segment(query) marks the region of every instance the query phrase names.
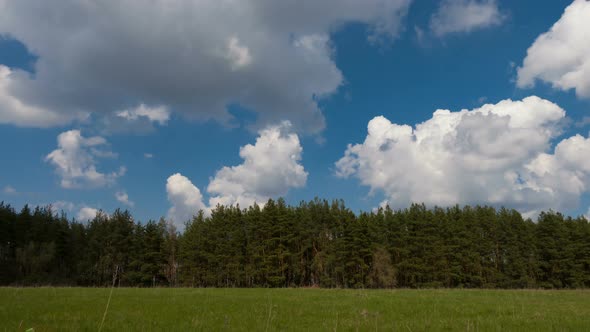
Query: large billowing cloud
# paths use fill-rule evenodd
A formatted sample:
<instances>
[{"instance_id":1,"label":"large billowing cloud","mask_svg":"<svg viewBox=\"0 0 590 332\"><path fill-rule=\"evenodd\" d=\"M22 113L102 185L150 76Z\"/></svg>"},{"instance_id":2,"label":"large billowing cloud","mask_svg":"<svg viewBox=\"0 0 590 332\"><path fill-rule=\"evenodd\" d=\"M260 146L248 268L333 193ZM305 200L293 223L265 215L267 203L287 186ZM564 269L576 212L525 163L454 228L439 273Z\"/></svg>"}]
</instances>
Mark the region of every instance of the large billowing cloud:
<instances>
[{"instance_id":1,"label":"large billowing cloud","mask_svg":"<svg viewBox=\"0 0 590 332\"><path fill-rule=\"evenodd\" d=\"M448 34L457 33L467 33L474 30L486 28L499 25L504 20L504 16L499 9L497 2L494 0L445 0L441 2L437 12L433 14L430 20L430 29L436 36L441 37Z\"/></svg>"},{"instance_id":2,"label":"large billowing cloud","mask_svg":"<svg viewBox=\"0 0 590 332\"><path fill-rule=\"evenodd\" d=\"M240 148L240 155L244 160L242 164L235 166L221 168L210 181L207 191L210 195L209 208L214 208L217 204L226 205L234 205L239 204L242 208L257 203L262 205L270 198L286 195L290 188L299 188L305 185L308 174L300 163L302 150L298 136L291 131L291 126L287 121L281 124L267 127L259 132L259 136L254 145L249 144ZM167 190L169 200L173 205L168 214L169 218L178 222L186 221L199 210L208 210L204 203L199 189L191 183L189 179L179 174L175 174L168 179Z\"/></svg>"},{"instance_id":3,"label":"large billowing cloud","mask_svg":"<svg viewBox=\"0 0 590 332\"><path fill-rule=\"evenodd\" d=\"M355 176L373 191L383 191L389 204L396 207L404 207L413 202L423 202L434 205L475 204L488 204L509 206L532 213L541 208L561 208L575 206L580 196L590 187L590 165L585 159L590 153L590 139L576 136L561 141L555 148L553 153L549 153L552 140L560 134L559 125L566 112L556 104L533 96L520 101L504 100L496 104L487 104L477 109L454 112L447 110L437 110L430 119L413 127L392 123L384 117L376 117L369 122L367 137L363 143L348 146L344 156L336 164L336 175L343 177Z\"/></svg>"},{"instance_id":4,"label":"large billowing cloud","mask_svg":"<svg viewBox=\"0 0 590 332\"><path fill-rule=\"evenodd\" d=\"M86 138L82 136L80 130L72 130L61 133L58 137L58 148L46 156L45 161L51 163L55 168L56 172L60 177L60 183L61 187L69 189L76 188L91 188L107 186L113 184L118 177L124 175L125 171L125 167L121 167L118 171L109 173L102 173L97 170L97 158L111 158L117 156L111 151L103 147L108 143L103 137L97 136Z\"/></svg>"},{"instance_id":5,"label":"large billowing cloud","mask_svg":"<svg viewBox=\"0 0 590 332\"><path fill-rule=\"evenodd\" d=\"M254 145L249 144L240 148L240 157L244 159L243 163L237 166L225 167L218 171L206 190L214 196L210 199L210 206L237 204L244 206L251 206L254 202L263 203L270 197L277 197L286 194L289 188L297 188L305 186L308 174L300 164L302 149L298 136L290 131L290 124L284 123L279 126L272 126L261 131Z\"/></svg>"},{"instance_id":6,"label":"large billowing cloud","mask_svg":"<svg viewBox=\"0 0 590 332\"><path fill-rule=\"evenodd\" d=\"M183 175L176 173L168 178L167 181L166 188L168 199L172 206L168 212L168 218L176 222L178 226L182 226L183 222L187 221L200 210L206 210L207 206L203 203L201 191L193 185L191 181Z\"/></svg>"},{"instance_id":7,"label":"large billowing cloud","mask_svg":"<svg viewBox=\"0 0 590 332\"><path fill-rule=\"evenodd\" d=\"M566 90L574 89L579 97L590 98L590 44L589 40L590 30L590 1L576 0L567 8L561 18L553 25L549 31L540 35L528 50L522 66L518 70L517 85L522 88L534 86L536 80L547 82L557 89Z\"/></svg>"},{"instance_id":8,"label":"large billowing cloud","mask_svg":"<svg viewBox=\"0 0 590 332\"><path fill-rule=\"evenodd\" d=\"M411 0L307 0L303 1L247 0L156 0L147 2L139 0L109 0L97 1L59 0L50 1L21 0L17 1L0 1L0 34L19 40L37 57L34 76L14 68L0 67L0 122L32 126L47 126L60 124L97 112L111 116L136 107L166 107L192 118L231 122L232 118L226 107L235 103L258 113L259 125L290 119L296 129L314 133L324 128L324 119L317 105L317 99L335 92L344 79L335 64L329 34L343 24L353 22L368 24L370 40L395 38Z\"/></svg>"}]
</instances>

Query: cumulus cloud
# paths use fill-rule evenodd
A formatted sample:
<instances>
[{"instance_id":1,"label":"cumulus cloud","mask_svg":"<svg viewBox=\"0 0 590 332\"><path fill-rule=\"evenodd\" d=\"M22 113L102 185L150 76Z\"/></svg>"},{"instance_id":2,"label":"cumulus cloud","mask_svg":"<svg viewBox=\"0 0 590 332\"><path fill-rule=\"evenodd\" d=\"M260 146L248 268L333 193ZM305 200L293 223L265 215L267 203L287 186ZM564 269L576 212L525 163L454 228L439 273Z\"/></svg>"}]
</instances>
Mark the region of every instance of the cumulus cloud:
<instances>
[{"instance_id":1,"label":"cumulus cloud","mask_svg":"<svg viewBox=\"0 0 590 332\"><path fill-rule=\"evenodd\" d=\"M103 137L97 136L86 138L82 136L80 130L72 130L61 133L58 137L58 148L46 156L45 161L53 165L57 174L61 177L60 186L68 189L89 187L101 187L113 184L117 178L123 175L126 171L123 166L117 172L105 173L99 172L96 167L97 162L95 158L115 157L116 155L108 149L99 149L108 143Z\"/></svg>"},{"instance_id":2,"label":"cumulus cloud","mask_svg":"<svg viewBox=\"0 0 590 332\"><path fill-rule=\"evenodd\" d=\"M174 222L178 227L182 228L182 224L190 219L200 210L206 210L207 208L203 201L202 195L199 189L186 177L178 173L176 173L167 179L166 189L169 202L173 205L168 212L168 218Z\"/></svg>"},{"instance_id":3,"label":"cumulus cloud","mask_svg":"<svg viewBox=\"0 0 590 332\"><path fill-rule=\"evenodd\" d=\"M134 202L129 200L129 198L128 194L124 191L118 191L115 193L115 197L117 200L119 202L130 207L132 207L134 206Z\"/></svg>"},{"instance_id":4,"label":"cumulus cloud","mask_svg":"<svg viewBox=\"0 0 590 332\"><path fill-rule=\"evenodd\" d=\"M324 128L324 118L317 104L317 99L335 92L344 80L333 59L333 52L328 35L347 23L359 23L368 25L370 41L390 40L396 37L411 0L307 0L303 1L247 0L242 1L218 0L195 1L191 0L153 1L148 5L142 0L92 2L63 0L48 1L21 0L17 1L0 1L0 33L20 41L38 57L34 75L10 74L8 87L0 88L0 102L5 98L15 105L31 105L25 113L15 106L3 108L0 121L33 126L49 126L74 118L81 112L113 113L140 104L165 106L190 118L218 120L225 123L233 121L227 105L239 104L258 113L260 127L287 118L298 128L314 134Z\"/></svg>"},{"instance_id":5,"label":"cumulus cloud","mask_svg":"<svg viewBox=\"0 0 590 332\"><path fill-rule=\"evenodd\" d=\"M262 203L270 198L285 195L290 188L299 188L305 186L308 174L300 163L302 150L298 136L290 131L290 124L285 122L278 126L272 126L260 131L255 145L248 144L240 149L240 157L245 161L238 166L224 167L217 172L207 188L208 193L213 195L210 200L210 206L237 204L248 206L255 202Z\"/></svg>"},{"instance_id":6,"label":"cumulus cloud","mask_svg":"<svg viewBox=\"0 0 590 332\"><path fill-rule=\"evenodd\" d=\"M553 196L560 195L559 199L565 202L577 202L581 194L589 190L590 182L590 164L587 157L590 156L590 138L585 138L580 135L575 136L565 139L558 143L553 154L541 153L533 160L525 166L529 173L528 177L531 187L539 191L545 192Z\"/></svg>"},{"instance_id":7,"label":"cumulus cloud","mask_svg":"<svg viewBox=\"0 0 590 332\"><path fill-rule=\"evenodd\" d=\"M79 221L87 221L94 218L100 210L91 207L85 204L78 204L68 201L57 201L47 205L49 206L53 214L58 215L62 212L67 213L75 213L75 218ZM44 203L39 206L47 206Z\"/></svg>"},{"instance_id":8,"label":"cumulus cloud","mask_svg":"<svg viewBox=\"0 0 590 332\"><path fill-rule=\"evenodd\" d=\"M225 205L234 205L238 204L242 207L246 207L256 203L262 205L270 198L286 195L290 188L299 188L305 185L308 174L300 163L303 150L297 135L292 132L290 123L284 122L279 125L270 126L260 131L255 144L249 144L240 148L240 157L244 160L242 164L235 166L221 168L210 181L207 191L210 195L208 208L203 202L202 196L198 188L191 183L189 179L179 174L175 174L168 179L167 189L169 200L173 205L168 214L171 219L183 221L187 220L199 210L206 210L214 207L218 204Z\"/></svg>"},{"instance_id":9,"label":"cumulus cloud","mask_svg":"<svg viewBox=\"0 0 590 332\"><path fill-rule=\"evenodd\" d=\"M96 216L99 211L99 210L87 206L83 206L78 212L76 216L76 219L80 221L87 221L92 219Z\"/></svg>"},{"instance_id":10,"label":"cumulus cloud","mask_svg":"<svg viewBox=\"0 0 590 332\"><path fill-rule=\"evenodd\" d=\"M496 104L487 104L477 109L454 112L447 110L437 110L430 119L413 127L392 123L384 117L377 117L369 122L367 137L363 143L348 146L344 156L336 164L336 174L341 177L356 177L373 192L382 190L390 205L397 207L407 206L410 202L422 202L433 205L476 204L490 204L514 207L524 212L534 212L540 208L566 208L576 204L581 196L590 187L590 165L584 158L590 154L590 140L579 135L561 141L555 148L553 153L549 153L552 140L561 134L559 122L565 117L565 111L552 102L533 96L520 101L504 100Z\"/></svg>"},{"instance_id":11,"label":"cumulus cloud","mask_svg":"<svg viewBox=\"0 0 590 332\"><path fill-rule=\"evenodd\" d=\"M575 0L565 11L561 18L553 25L549 31L540 35L528 50L522 66L517 69L517 86L523 88L532 87L537 80L549 83L556 89L565 90L574 89L579 97L590 98L590 43L587 38L590 33L590 2L583 0Z\"/></svg>"},{"instance_id":12,"label":"cumulus cloud","mask_svg":"<svg viewBox=\"0 0 590 332\"><path fill-rule=\"evenodd\" d=\"M438 9L430 18L430 29L436 36L441 37L448 34L457 33L467 33L479 29L487 28L501 24L505 17L501 12L495 0L443 0Z\"/></svg>"}]
</instances>

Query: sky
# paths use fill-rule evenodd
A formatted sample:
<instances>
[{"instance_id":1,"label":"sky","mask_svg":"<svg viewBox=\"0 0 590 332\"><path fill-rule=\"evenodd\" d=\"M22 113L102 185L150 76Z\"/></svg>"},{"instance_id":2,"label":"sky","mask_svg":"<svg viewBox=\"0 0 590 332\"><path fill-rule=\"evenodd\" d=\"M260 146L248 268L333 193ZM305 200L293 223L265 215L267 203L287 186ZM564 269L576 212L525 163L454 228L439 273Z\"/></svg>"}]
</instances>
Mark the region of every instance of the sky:
<instances>
[{"instance_id":1,"label":"sky","mask_svg":"<svg viewBox=\"0 0 590 332\"><path fill-rule=\"evenodd\" d=\"M242 207L283 196L291 205L312 198L343 199L353 211L367 211L386 204L401 209L414 202L440 206L480 204L513 208L532 218L542 210L553 209L572 215L590 214L590 1L559 1L445 0L317 0L313 1L231 0L155 0L146 5L144 1L0 0L0 138L3 150L0 166L0 199L15 206L48 204L83 222L100 210L129 209L140 222L165 217L180 226L198 210L209 211L218 204L238 204Z\"/></svg>"}]
</instances>

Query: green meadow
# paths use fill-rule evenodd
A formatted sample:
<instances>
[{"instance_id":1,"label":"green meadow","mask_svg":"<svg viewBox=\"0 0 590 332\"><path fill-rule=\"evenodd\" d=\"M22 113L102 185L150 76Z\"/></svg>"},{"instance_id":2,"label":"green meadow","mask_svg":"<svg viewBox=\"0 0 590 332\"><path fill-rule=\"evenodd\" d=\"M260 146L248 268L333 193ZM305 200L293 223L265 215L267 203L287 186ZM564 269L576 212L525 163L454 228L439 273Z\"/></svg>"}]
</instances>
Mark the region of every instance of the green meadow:
<instances>
[{"instance_id":1,"label":"green meadow","mask_svg":"<svg viewBox=\"0 0 590 332\"><path fill-rule=\"evenodd\" d=\"M590 291L570 290L549 291L539 290L349 290L323 289L206 289L184 288L115 288L104 321L102 331L336 331L516 331L590 331ZM0 288L0 331L24 331L33 327L35 331L99 331L111 289L105 288Z\"/></svg>"}]
</instances>

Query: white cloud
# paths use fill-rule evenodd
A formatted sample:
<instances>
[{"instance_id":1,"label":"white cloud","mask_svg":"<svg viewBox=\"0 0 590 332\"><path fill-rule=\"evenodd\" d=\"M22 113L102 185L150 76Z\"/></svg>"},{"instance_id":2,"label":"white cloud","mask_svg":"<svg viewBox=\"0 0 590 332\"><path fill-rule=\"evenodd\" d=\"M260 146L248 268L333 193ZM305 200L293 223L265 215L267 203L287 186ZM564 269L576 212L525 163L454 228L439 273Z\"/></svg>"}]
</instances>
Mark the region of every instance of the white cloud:
<instances>
[{"instance_id":1,"label":"white cloud","mask_svg":"<svg viewBox=\"0 0 590 332\"><path fill-rule=\"evenodd\" d=\"M523 88L532 87L537 79L551 84L554 88L566 91L574 88L578 97L590 98L590 44L588 37L590 33L590 2L583 0L575 0L565 11L561 18L553 25L549 31L540 35L528 50L522 66L518 68L517 77L517 86Z\"/></svg>"},{"instance_id":2,"label":"white cloud","mask_svg":"<svg viewBox=\"0 0 590 332\"><path fill-rule=\"evenodd\" d=\"M344 80L336 65L327 36L347 23L368 24L371 41L392 39L396 37L411 0L314 0L296 1L254 0L152 1L148 6L142 0L102 0L100 4L84 1L56 0L52 1L20 0L16 1L0 1L0 33L18 40L38 57L34 75L11 75L10 88L1 90L9 98L20 101L24 105L38 105L45 118L36 116L18 117L19 107L7 107L2 112L3 121L33 126L49 126L73 118L79 111L112 114L131 105L163 105L190 118L213 119L226 123L233 119L226 107L231 104L239 104L258 113L260 128L283 119L290 119L297 130L316 133L324 128L324 118L317 104L317 97L335 92Z\"/></svg>"},{"instance_id":3,"label":"white cloud","mask_svg":"<svg viewBox=\"0 0 590 332\"><path fill-rule=\"evenodd\" d=\"M79 130L71 130L61 133L58 137L58 148L46 156L45 161L55 166L56 172L61 178L60 185L64 188L100 187L110 185L114 183L116 179L124 174L126 170L123 166L116 172L112 172L107 174L97 171L95 158L113 157L116 155L108 150L102 150L98 148L107 144L106 140L102 137L96 136L88 138L83 137Z\"/></svg>"},{"instance_id":4,"label":"white cloud","mask_svg":"<svg viewBox=\"0 0 590 332\"><path fill-rule=\"evenodd\" d=\"M211 181L207 189L208 193L212 195L209 204L213 207L219 204L223 205L238 204L245 207L252 205L254 202L263 203L269 198L285 195L290 188L299 188L305 185L308 174L300 164L302 149L298 136L291 132L291 127L289 123L285 122L278 126L271 126L259 132L259 136L254 145L249 144L240 148L240 157L244 159L243 163L237 166L225 167L219 170Z\"/></svg>"},{"instance_id":5,"label":"white cloud","mask_svg":"<svg viewBox=\"0 0 590 332\"><path fill-rule=\"evenodd\" d=\"M10 195L16 194L17 192L15 188L9 185L8 185L3 188L3 193Z\"/></svg>"},{"instance_id":6,"label":"white cloud","mask_svg":"<svg viewBox=\"0 0 590 332\"><path fill-rule=\"evenodd\" d=\"M14 71L0 63L0 123L9 124L13 124L19 126L23 126L46 127L63 125L75 119L82 119L86 117L86 114L81 112L73 112L69 114L63 114L35 104L24 101L13 94L13 90L17 89L20 81L30 79L28 74L22 71Z\"/></svg>"},{"instance_id":7,"label":"white cloud","mask_svg":"<svg viewBox=\"0 0 590 332\"><path fill-rule=\"evenodd\" d=\"M590 184L590 165L584 158L590 154L590 140L578 135L562 141L556 146L553 154L549 154L552 140L560 134L559 123L565 116L564 110L554 103L532 96L519 101L504 100L496 104L487 104L478 109L453 112L446 110L437 110L430 119L413 127L392 123L384 117L376 117L368 123L368 134L363 144L348 145L345 156L336 163L336 174L341 177L356 177L373 192L382 190L392 206L403 207L412 202L423 202L434 205L473 204L490 204L514 207L524 212L533 212L540 208L566 208L576 204L582 193L588 191Z\"/></svg>"},{"instance_id":8,"label":"white cloud","mask_svg":"<svg viewBox=\"0 0 590 332\"><path fill-rule=\"evenodd\" d=\"M75 204L71 202L67 201L57 201L55 202L50 204L51 209L54 214L58 214L63 211L66 212L70 212L74 210L75 208Z\"/></svg>"},{"instance_id":9,"label":"white cloud","mask_svg":"<svg viewBox=\"0 0 590 332\"><path fill-rule=\"evenodd\" d=\"M183 223L189 220L200 210L206 210L207 208L202 199L202 195L199 189L187 178L179 173L176 173L168 178L167 181L166 188L168 199L172 206L168 212L168 218L174 222L179 229L183 229Z\"/></svg>"},{"instance_id":10,"label":"white cloud","mask_svg":"<svg viewBox=\"0 0 590 332\"><path fill-rule=\"evenodd\" d=\"M101 135L126 134L131 134L142 135L151 133L156 130L156 125L163 126L167 125L171 115L170 110L165 106L148 106L143 103L138 106L108 113L100 114L95 114L92 118L96 121L88 121Z\"/></svg>"},{"instance_id":11,"label":"white cloud","mask_svg":"<svg viewBox=\"0 0 590 332\"><path fill-rule=\"evenodd\" d=\"M298 136L291 132L291 127L288 122L284 122L280 125L270 126L259 132L259 136L254 145L249 144L240 148L240 156L245 160L241 165L221 168L210 181L207 191L210 195L209 206L204 203L200 190L187 178L179 174L175 174L168 178L167 188L168 198L172 205L168 217L178 223L187 220L199 210L207 212L218 204L225 205L234 205L238 204L243 208L256 203L264 205L268 199L286 195L290 188L299 188L305 185L308 174L300 164L302 151Z\"/></svg>"},{"instance_id":12,"label":"white cloud","mask_svg":"<svg viewBox=\"0 0 590 332\"><path fill-rule=\"evenodd\" d=\"M561 196L557 199L567 202L577 202L581 194L589 190L590 182L590 164L587 157L590 156L590 138L584 138L580 134L563 140L556 146L554 154L541 153L536 158L526 165L526 169L530 172L529 176L531 185L536 189L550 194L554 196Z\"/></svg>"},{"instance_id":13,"label":"white cloud","mask_svg":"<svg viewBox=\"0 0 590 332\"><path fill-rule=\"evenodd\" d=\"M89 206L85 204L78 204L68 201L57 201L50 204L49 205L53 214L59 215L62 212L67 213L71 213L75 212L75 218L79 221L87 221L94 218L99 211L98 209ZM47 206L46 204L42 204L38 206Z\"/></svg>"},{"instance_id":14,"label":"white cloud","mask_svg":"<svg viewBox=\"0 0 590 332\"><path fill-rule=\"evenodd\" d=\"M436 13L431 16L430 23L430 29L438 37L453 33L467 33L479 29L487 28L501 24L505 17L501 12L495 0L443 0L440 5Z\"/></svg>"},{"instance_id":15,"label":"white cloud","mask_svg":"<svg viewBox=\"0 0 590 332\"><path fill-rule=\"evenodd\" d=\"M149 159L153 158L155 156L151 153L144 153L144 158Z\"/></svg>"},{"instance_id":16,"label":"white cloud","mask_svg":"<svg viewBox=\"0 0 590 332\"><path fill-rule=\"evenodd\" d=\"M232 69L236 70L247 66L252 63L252 58L249 50L247 47L240 45L238 38L235 37L231 37L228 42L228 52L227 57L231 63Z\"/></svg>"},{"instance_id":17,"label":"white cloud","mask_svg":"<svg viewBox=\"0 0 590 332\"><path fill-rule=\"evenodd\" d=\"M85 206L84 205L79 211L76 216L77 221L87 221L92 219L96 216L99 211L97 209Z\"/></svg>"},{"instance_id":18,"label":"white cloud","mask_svg":"<svg viewBox=\"0 0 590 332\"><path fill-rule=\"evenodd\" d=\"M163 106L153 107L149 107L141 103L138 107L117 112L116 113L117 117L125 119L129 121L137 121L138 119L145 118L151 122L156 122L161 125L165 125L168 121L170 116L170 112L167 108Z\"/></svg>"},{"instance_id":19,"label":"white cloud","mask_svg":"<svg viewBox=\"0 0 590 332\"><path fill-rule=\"evenodd\" d=\"M115 193L115 197L117 200L119 202L130 207L132 207L134 206L134 202L129 200L128 194L124 191L118 191Z\"/></svg>"}]
</instances>

